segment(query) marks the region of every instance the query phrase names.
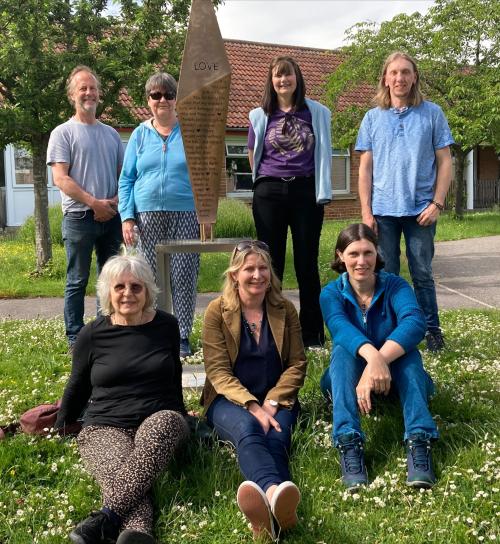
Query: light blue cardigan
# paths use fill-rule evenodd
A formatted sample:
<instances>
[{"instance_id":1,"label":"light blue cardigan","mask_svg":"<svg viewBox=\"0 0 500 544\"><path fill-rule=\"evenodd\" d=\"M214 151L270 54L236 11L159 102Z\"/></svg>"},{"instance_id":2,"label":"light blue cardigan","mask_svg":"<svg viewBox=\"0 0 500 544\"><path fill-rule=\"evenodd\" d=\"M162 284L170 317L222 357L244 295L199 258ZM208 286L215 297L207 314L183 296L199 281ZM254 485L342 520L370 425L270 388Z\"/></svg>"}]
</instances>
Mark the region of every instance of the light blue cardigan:
<instances>
[{"instance_id":1,"label":"light blue cardigan","mask_svg":"<svg viewBox=\"0 0 500 544\"><path fill-rule=\"evenodd\" d=\"M147 120L139 125L132 133L125 152L125 156L119 182L118 196L119 200L118 210L122 221L135 218L137 212L164 211L191 211L195 209L193 196L179 123L173 127L171 134L164 141L151 124L151 120Z\"/></svg>"},{"instance_id":2,"label":"light blue cardigan","mask_svg":"<svg viewBox=\"0 0 500 544\"><path fill-rule=\"evenodd\" d=\"M332 190L331 167L332 158L331 135L331 114L330 110L318 102L306 98L305 101L308 108L311 113L313 130L315 137L315 149L314 153L315 173L316 198L317 204L328 204L332 199ZM250 121L255 134L255 141L253 153L254 166L253 167L253 181L255 182L263 150L265 136L268 122L268 118L263 109L260 107L250 111L249 116Z\"/></svg>"}]
</instances>

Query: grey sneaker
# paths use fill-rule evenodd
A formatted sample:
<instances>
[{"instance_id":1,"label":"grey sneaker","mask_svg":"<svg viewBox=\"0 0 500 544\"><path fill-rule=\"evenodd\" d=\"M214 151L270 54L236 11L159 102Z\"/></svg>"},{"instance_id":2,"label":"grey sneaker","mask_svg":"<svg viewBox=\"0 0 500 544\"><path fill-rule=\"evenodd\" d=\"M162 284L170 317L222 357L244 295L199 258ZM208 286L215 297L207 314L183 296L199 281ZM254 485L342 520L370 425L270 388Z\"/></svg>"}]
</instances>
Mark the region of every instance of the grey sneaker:
<instances>
[{"instance_id":1,"label":"grey sneaker","mask_svg":"<svg viewBox=\"0 0 500 544\"><path fill-rule=\"evenodd\" d=\"M440 351L445 348L445 344L443 336L441 331L428 331L425 336L428 351L435 353Z\"/></svg>"},{"instance_id":2,"label":"grey sneaker","mask_svg":"<svg viewBox=\"0 0 500 544\"><path fill-rule=\"evenodd\" d=\"M410 436L406 442L408 472L407 485L418 488L431 488L437 480L433 471L430 440L423 435L418 434Z\"/></svg>"}]
</instances>

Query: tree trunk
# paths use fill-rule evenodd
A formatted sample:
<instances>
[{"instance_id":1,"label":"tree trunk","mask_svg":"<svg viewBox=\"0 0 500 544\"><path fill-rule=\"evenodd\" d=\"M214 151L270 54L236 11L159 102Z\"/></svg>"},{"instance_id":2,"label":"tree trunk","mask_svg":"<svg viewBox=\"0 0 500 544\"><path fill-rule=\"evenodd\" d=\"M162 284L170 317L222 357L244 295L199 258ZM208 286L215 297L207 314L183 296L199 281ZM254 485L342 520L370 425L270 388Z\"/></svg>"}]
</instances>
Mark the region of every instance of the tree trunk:
<instances>
[{"instance_id":1,"label":"tree trunk","mask_svg":"<svg viewBox=\"0 0 500 544\"><path fill-rule=\"evenodd\" d=\"M48 210L47 171L46 160L46 155L48 140L48 136L42 135L33 143L33 166L34 188L34 199L35 237L36 263L37 271L41 272L43 268L52 257L52 244L50 230Z\"/></svg>"},{"instance_id":2,"label":"tree trunk","mask_svg":"<svg viewBox=\"0 0 500 544\"><path fill-rule=\"evenodd\" d=\"M455 216L460 219L463 218L465 194L465 185L464 176L465 160L466 154L460 147L456 146L454 149L455 153Z\"/></svg>"}]
</instances>

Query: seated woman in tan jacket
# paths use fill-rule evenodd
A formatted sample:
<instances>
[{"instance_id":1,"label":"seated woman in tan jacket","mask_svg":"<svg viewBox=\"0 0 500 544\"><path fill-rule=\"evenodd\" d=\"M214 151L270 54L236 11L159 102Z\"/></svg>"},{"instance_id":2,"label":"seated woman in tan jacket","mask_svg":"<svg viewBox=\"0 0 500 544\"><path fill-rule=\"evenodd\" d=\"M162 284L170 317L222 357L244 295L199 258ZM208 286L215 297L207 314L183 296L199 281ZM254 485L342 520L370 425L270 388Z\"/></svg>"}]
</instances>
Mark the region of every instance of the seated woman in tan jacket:
<instances>
[{"instance_id":1,"label":"seated woman in tan jacket","mask_svg":"<svg viewBox=\"0 0 500 544\"><path fill-rule=\"evenodd\" d=\"M237 497L239 507L251 523L255 538L267 534L274 539L277 531L289 529L297 523L297 507L300 500L300 493L296 485L290 481L289 460L291 433L299 413L298 392L305 379L306 362L297 313L292 303L282 297L279 281L272 269L267 245L259 241L245 241L238 244L232 254L230 265L226 272L222 295L210 303L205 314L203 330L203 349L207 379L201 400L208 420L221 439L235 444L240 469L246 480L239 487Z\"/></svg>"}]
</instances>

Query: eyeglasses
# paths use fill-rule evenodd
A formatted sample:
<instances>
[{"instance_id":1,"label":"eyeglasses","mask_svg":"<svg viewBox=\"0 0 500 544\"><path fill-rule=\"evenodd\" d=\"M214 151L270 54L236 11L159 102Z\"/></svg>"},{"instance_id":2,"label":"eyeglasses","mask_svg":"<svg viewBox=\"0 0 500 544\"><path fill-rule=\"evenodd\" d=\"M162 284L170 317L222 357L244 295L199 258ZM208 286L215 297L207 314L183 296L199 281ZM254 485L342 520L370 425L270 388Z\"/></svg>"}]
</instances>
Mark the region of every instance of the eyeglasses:
<instances>
[{"instance_id":1,"label":"eyeglasses","mask_svg":"<svg viewBox=\"0 0 500 544\"><path fill-rule=\"evenodd\" d=\"M264 251L269 252L269 246L264 242L257 240L244 240L237 244L235 251L239 252L244 251L253 247L264 250Z\"/></svg>"},{"instance_id":2,"label":"eyeglasses","mask_svg":"<svg viewBox=\"0 0 500 544\"><path fill-rule=\"evenodd\" d=\"M162 92L156 91L158 92L153 92L149 93L149 97L154 100L157 101L161 100L162 96L163 98L164 96L165 100L174 100L176 97L176 93L171 91Z\"/></svg>"},{"instance_id":3,"label":"eyeglasses","mask_svg":"<svg viewBox=\"0 0 500 544\"><path fill-rule=\"evenodd\" d=\"M125 284L121 283L119 283L113 286L113 288L114 292L117 293L122 294L128 288L134 295L138 295L139 294L143 291L144 287L142 284L138 283L129 283Z\"/></svg>"}]
</instances>

